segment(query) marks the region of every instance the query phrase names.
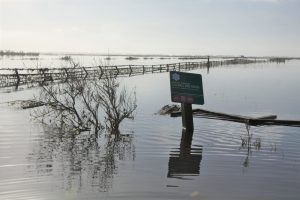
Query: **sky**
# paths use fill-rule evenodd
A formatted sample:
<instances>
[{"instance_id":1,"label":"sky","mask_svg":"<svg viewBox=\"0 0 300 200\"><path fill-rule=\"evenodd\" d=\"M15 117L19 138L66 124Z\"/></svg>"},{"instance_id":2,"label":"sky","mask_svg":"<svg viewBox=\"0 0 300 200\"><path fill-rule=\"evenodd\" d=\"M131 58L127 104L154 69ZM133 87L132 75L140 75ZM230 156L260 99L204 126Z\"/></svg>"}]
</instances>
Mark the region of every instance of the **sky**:
<instances>
[{"instance_id":1,"label":"sky","mask_svg":"<svg viewBox=\"0 0 300 200\"><path fill-rule=\"evenodd\" d=\"M129 54L207 55L234 55L257 56L300 56L300 0L295 0L0 0L0 50L48 52L99 53L111 54L118 53Z\"/></svg>"}]
</instances>

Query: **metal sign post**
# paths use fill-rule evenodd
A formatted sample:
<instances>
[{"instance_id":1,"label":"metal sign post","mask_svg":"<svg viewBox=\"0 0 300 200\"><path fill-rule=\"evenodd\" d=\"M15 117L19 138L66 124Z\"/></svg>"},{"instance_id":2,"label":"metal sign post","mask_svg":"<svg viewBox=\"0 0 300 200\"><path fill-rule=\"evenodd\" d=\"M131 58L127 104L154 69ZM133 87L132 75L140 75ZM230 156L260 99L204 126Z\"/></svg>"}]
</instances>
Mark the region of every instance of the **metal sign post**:
<instances>
[{"instance_id":1,"label":"metal sign post","mask_svg":"<svg viewBox=\"0 0 300 200\"><path fill-rule=\"evenodd\" d=\"M202 82L202 78L201 74L185 73L183 72L171 71L170 74L171 97L172 102L182 103L181 104L182 116L182 120L183 128L187 130L185 131L192 132L193 132L194 127L193 126L193 121L192 104L198 104L203 105L204 103L203 89Z\"/></svg>"}]
</instances>

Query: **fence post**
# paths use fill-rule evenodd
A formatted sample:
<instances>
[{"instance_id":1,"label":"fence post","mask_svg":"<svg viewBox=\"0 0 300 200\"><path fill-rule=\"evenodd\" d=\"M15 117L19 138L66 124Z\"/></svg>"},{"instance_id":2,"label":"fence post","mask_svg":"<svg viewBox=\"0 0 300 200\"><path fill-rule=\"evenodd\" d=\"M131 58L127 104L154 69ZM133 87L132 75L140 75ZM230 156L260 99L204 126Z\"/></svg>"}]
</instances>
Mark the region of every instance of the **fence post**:
<instances>
[{"instance_id":1,"label":"fence post","mask_svg":"<svg viewBox=\"0 0 300 200\"><path fill-rule=\"evenodd\" d=\"M117 66L115 66L117 73L115 76L117 77L119 74L119 70Z\"/></svg>"},{"instance_id":2,"label":"fence post","mask_svg":"<svg viewBox=\"0 0 300 200\"><path fill-rule=\"evenodd\" d=\"M43 80L44 78L43 82L46 82L46 77L45 70L47 69L43 69L41 70L43 75Z\"/></svg>"},{"instance_id":3,"label":"fence post","mask_svg":"<svg viewBox=\"0 0 300 200\"><path fill-rule=\"evenodd\" d=\"M18 69L15 69L16 76L17 78L16 88L17 90L20 82L20 77L18 71Z\"/></svg>"},{"instance_id":4,"label":"fence post","mask_svg":"<svg viewBox=\"0 0 300 200\"><path fill-rule=\"evenodd\" d=\"M83 67L84 73L85 71L85 75L84 79L87 78L88 74L87 69L86 71L85 67Z\"/></svg>"},{"instance_id":5,"label":"fence post","mask_svg":"<svg viewBox=\"0 0 300 200\"><path fill-rule=\"evenodd\" d=\"M132 73L132 69L130 64L129 67L130 71L129 75L130 77Z\"/></svg>"},{"instance_id":6,"label":"fence post","mask_svg":"<svg viewBox=\"0 0 300 200\"><path fill-rule=\"evenodd\" d=\"M207 74L209 74L210 64L210 57L208 55L207 68Z\"/></svg>"},{"instance_id":7,"label":"fence post","mask_svg":"<svg viewBox=\"0 0 300 200\"><path fill-rule=\"evenodd\" d=\"M101 79L104 73L103 70L101 66L99 66L101 73L99 79Z\"/></svg>"},{"instance_id":8,"label":"fence post","mask_svg":"<svg viewBox=\"0 0 300 200\"><path fill-rule=\"evenodd\" d=\"M210 57L208 56L207 65L209 68L210 62Z\"/></svg>"}]
</instances>

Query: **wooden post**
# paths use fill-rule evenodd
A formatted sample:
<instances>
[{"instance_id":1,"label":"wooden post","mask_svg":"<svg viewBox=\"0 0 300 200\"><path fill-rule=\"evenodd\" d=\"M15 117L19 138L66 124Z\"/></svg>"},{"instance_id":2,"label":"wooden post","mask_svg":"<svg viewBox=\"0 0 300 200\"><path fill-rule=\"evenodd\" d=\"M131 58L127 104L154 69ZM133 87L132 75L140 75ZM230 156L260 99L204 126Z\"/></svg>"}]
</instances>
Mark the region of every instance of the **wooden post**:
<instances>
[{"instance_id":1,"label":"wooden post","mask_svg":"<svg viewBox=\"0 0 300 200\"><path fill-rule=\"evenodd\" d=\"M100 66L98 66L100 70L101 74L100 72L100 76L99 79L101 79L104 73L102 67Z\"/></svg>"},{"instance_id":2,"label":"wooden post","mask_svg":"<svg viewBox=\"0 0 300 200\"><path fill-rule=\"evenodd\" d=\"M130 64L129 67L130 71L129 75L130 77L132 73L132 69Z\"/></svg>"},{"instance_id":3,"label":"wooden post","mask_svg":"<svg viewBox=\"0 0 300 200\"><path fill-rule=\"evenodd\" d=\"M116 78L119 74L119 70L117 66L115 66L115 68L117 72L115 76Z\"/></svg>"},{"instance_id":4,"label":"wooden post","mask_svg":"<svg viewBox=\"0 0 300 200\"><path fill-rule=\"evenodd\" d=\"M20 77L18 71L18 69L15 69L16 76L18 84L20 81Z\"/></svg>"},{"instance_id":5,"label":"wooden post","mask_svg":"<svg viewBox=\"0 0 300 200\"><path fill-rule=\"evenodd\" d=\"M209 74L210 64L210 57L208 55L207 68L207 74Z\"/></svg>"},{"instance_id":6,"label":"wooden post","mask_svg":"<svg viewBox=\"0 0 300 200\"><path fill-rule=\"evenodd\" d=\"M185 132L193 132L194 128L193 121L193 119L192 104L186 103L181 103L182 120L183 129L187 131Z\"/></svg>"},{"instance_id":7,"label":"wooden post","mask_svg":"<svg viewBox=\"0 0 300 200\"><path fill-rule=\"evenodd\" d=\"M17 78L16 89L17 91L20 81L20 77L17 69L15 69L16 76Z\"/></svg>"},{"instance_id":8,"label":"wooden post","mask_svg":"<svg viewBox=\"0 0 300 200\"><path fill-rule=\"evenodd\" d=\"M43 83L46 82L46 77L45 70L47 69L41 69L43 75L43 79L45 80L42 81Z\"/></svg>"},{"instance_id":9,"label":"wooden post","mask_svg":"<svg viewBox=\"0 0 300 200\"><path fill-rule=\"evenodd\" d=\"M87 69L86 71L85 67L83 67L83 71L85 72L85 76L84 79L87 78L88 74Z\"/></svg>"}]
</instances>

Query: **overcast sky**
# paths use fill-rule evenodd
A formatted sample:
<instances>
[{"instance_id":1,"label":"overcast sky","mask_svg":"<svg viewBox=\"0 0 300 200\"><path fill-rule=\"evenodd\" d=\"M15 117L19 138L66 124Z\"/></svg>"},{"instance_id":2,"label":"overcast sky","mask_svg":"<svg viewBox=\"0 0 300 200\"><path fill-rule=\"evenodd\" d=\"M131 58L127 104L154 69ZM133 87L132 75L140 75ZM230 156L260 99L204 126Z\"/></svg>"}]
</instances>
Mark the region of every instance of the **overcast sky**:
<instances>
[{"instance_id":1,"label":"overcast sky","mask_svg":"<svg viewBox=\"0 0 300 200\"><path fill-rule=\"evenodd\" d=\"M47 52L72 52L111 53L162 54L194 54L262 56L269 55L300 56L300 0L294 0L0 0L0 49Z\"/></svg>"}]
</instances>

